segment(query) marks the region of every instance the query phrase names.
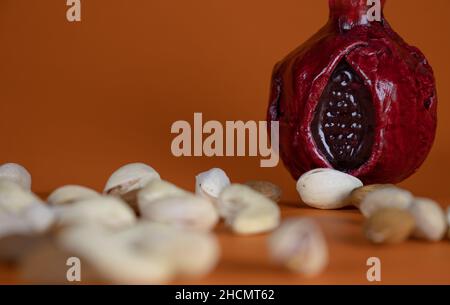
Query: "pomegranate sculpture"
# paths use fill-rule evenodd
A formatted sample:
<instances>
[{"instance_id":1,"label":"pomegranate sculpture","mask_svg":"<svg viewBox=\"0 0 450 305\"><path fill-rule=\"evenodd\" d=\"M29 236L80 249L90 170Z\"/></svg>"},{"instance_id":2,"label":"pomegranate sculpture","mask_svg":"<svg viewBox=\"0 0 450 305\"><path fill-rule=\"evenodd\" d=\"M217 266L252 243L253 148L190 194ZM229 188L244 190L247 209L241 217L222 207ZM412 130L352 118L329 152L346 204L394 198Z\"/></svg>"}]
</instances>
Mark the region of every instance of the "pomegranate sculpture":
<instances>
[{"instance_id":1,"label":"pomegranate sculpture","mask_svg":"<svg viewBox=\"0 0 450 305\"><path fill-rule=\"evenodd\" d=\"M316 34L275 66L272 78L271 94L268 111L268 121L280 121L280 156L295 179L308 170L327 167L346 172L361 179L364 183L398 183L414 173L423 162L430 150L435 136L437 99L433 72L425 57L418 49L407 44L390 26L382 14L379 21L370 21L367 0L329 0L330 16L328 23ZM386 1L380 1L383 7Z\"/></svg>"}]
</instances>

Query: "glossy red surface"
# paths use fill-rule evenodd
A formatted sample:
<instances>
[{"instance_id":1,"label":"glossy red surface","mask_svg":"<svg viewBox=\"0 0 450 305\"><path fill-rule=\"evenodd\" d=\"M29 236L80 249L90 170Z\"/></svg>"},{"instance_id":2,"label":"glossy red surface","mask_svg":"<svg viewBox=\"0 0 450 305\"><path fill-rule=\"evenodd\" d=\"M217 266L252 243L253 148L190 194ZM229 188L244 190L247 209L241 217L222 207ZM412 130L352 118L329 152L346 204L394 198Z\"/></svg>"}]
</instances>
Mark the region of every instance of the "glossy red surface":
<instances>
[{"instance_id":1,"label":"glossy red surface","mask_svg":"<svg viewBox=\"0 0 450 305\"><path fill-rule=\"evenodd\" d=\"M280 120L280 155L291 174L296 179L303 173L314 168L332 166L314 140L310 129L321 97L337 65L344 60L357 72L370 92L375 113L375 133L370 156L367 161L357 168L349 169L349 173L360 178L366 183L398 183L414 173L424 161L430 150L435 137L437 101L435 82L432 69L423 54L418 49L407 44L390 26L382 14L381 21L368 22L367 17L367 6L365 1L330 0L330 18L327 24L316 34L275 66L272 79L272 85L268 113L268 120Z\"/></svg>"}]
</instances>

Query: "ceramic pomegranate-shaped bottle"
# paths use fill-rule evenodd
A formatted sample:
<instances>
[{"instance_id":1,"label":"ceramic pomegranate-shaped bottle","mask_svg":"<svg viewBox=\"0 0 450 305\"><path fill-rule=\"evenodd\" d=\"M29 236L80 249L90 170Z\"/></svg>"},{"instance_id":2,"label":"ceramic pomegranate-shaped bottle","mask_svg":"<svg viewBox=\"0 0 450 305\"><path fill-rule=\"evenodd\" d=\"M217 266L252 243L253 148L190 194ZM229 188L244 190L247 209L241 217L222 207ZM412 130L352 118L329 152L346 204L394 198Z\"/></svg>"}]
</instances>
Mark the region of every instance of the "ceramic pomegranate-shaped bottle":
<instances>
[{"instance_id":1,"label":"ceramic pomegranate-shaped bottle","mask_svg":"<svg viewBox=\"0 0 450 305\"><path fill-rule=\"evenodd\" d=\"M382 14L378 21L368 18L370 7L365 0L329 0L330 16L328 23L315 35L276 65L273 73L268 115L268 121L280 121L280 156L295 179L303 173L314 168L330 167L354 175L366 183L398 183L414 173L423 162L430 150L435 136L437 99L433 71L423 54L418 49L407 44L390 26ZM383 7L386 1L380 1Z\"/></svg>"}]
</instances>

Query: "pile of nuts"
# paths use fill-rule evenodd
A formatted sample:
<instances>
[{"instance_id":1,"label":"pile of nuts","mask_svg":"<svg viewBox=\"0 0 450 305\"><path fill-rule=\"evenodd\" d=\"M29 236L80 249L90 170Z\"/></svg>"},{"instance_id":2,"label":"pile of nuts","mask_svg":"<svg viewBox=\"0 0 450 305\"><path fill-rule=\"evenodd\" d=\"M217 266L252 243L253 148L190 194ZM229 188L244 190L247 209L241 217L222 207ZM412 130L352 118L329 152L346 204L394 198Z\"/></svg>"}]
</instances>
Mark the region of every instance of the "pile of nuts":
<instances>
[{"instance_id":1,"label":"pile of nuts","mask_svg":"<svg viewBox=\"0 0 450 305\"><path fill-rule=\"evenodd\" d=\"M165 180L150 166L140 163L127 164L114 172L108 180L102 194L85 186L69 185L59 187L50 194L45 202L31 192L31 175L21 165L9 163L0 167L0 260L16 263L25 279L36 282L66 283L66 260L70 257L79 258L83 265L83 282L139 283L154 284L165 283L177 277L195 277L207 274L216 267L220 257L220 248L216 237L212 232L222 217L226 226L235 234L248 235L269 232L278 227L280 222L280 210L275 201L280 199L281 190L273 184L263 181L253 181L246 184L232 184L224 171L217 168L199 174L196 178L196 193L188 192ZM308 243L291 253L292 249L285 249L292 266L293 257L316 251L317 245ZM307 224L301 231L308 236L321 235L320 231L312 224ZM318 267L308 268L303 261L297 269L306 269L305 273L313 273ZM285 235L284 230L273 233L281 237ZM284 245L273 245L269 247L283 249ZM271 251L277 253L277 261L284 261L279 256L279 251ZM293 242L299 243L295 236L290 236Z\"/></svg>"},{"instance_id":2,"label":"pile of nuts","mask_svg":"<svg viewBox=\"0 0 450 305\"><path fill-rule=\"evenodd\" d=\"M439 204L430 199L414 197L410 192L392 185L368 185L364 186L360 180L345 173L330 169L317 169L306 173L300 177L297 183L297 189L304 203L315 208L326 209L335 209L353 205L359 209L366 219L363 228L365 236L372 242L378 244L400 243L411 237L429 241L438 241L444 238L450 223L448 214L446 219L444 211Z\"/></svg>"},{"instance_id":3,"label":"pile of nuts","mask_svg":"<svg viewBox=\"0 0 450 305\"><path fill-rule=\"evenodd\" d=\"M195 193L184 190L165 180L151 167L142 163L128 164L118 169L110 176L102 193L81 185L68 185L55 189L45 202L31 192L31 176L26 169L17 164L9 163L0 167L0 260L16 263L25 279L36 282L65 283L67 269L66 260L70 257L79 258L83 264L83 282L137 283L154 284L165 283L179 277L198 277L209 273L218 265L221 250L213 231L221 220L232 233L245 236L270 232L267 247L273 262L293 272L309 276L320 274L328 264L329 256L327 243L320 227L313 219L301 217L287 219L281 223L280 209L277 203L281 197L280 187L266 181L250 181L244 184L233 184L223 170L215 168L197 175L195 181ZM364 185L356 178L333 169L315 169L301 176L297 183L297 190L306 204L319 209L334 209L350 206L356 206L365 217L364 234L373 243L399 243L411 237L437 242L449 233L450 207L446 215L438 204L428 199L416 198L409 192L391 185Z\"/></svg>"}]
</instances>

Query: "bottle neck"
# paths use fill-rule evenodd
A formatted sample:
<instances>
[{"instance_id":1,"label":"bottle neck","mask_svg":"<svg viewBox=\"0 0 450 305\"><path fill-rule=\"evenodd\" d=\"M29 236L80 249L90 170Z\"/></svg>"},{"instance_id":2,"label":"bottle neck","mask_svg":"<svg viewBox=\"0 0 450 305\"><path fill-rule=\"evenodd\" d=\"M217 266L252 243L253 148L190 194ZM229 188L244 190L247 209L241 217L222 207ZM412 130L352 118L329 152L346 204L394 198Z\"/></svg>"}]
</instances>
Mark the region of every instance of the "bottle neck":
<instances>
[{"instance_id":1,"label":"bottle neck","mask_svg":"<svg viewBox=\"0 0 450 305\"><path fill-rule=\"evenodd\" d=\"M350 29L355 26L360 25L368 25L373 22L379 21L369 16L370 15L376 17L377 6L378 6L379 14L382 21L383 17L383 8L385 4L386 0L372 0L371 2L367 0L329 0L330 16L330 20L337 22L342 29L346 30Z\"/></svg>"}]
</instances>

